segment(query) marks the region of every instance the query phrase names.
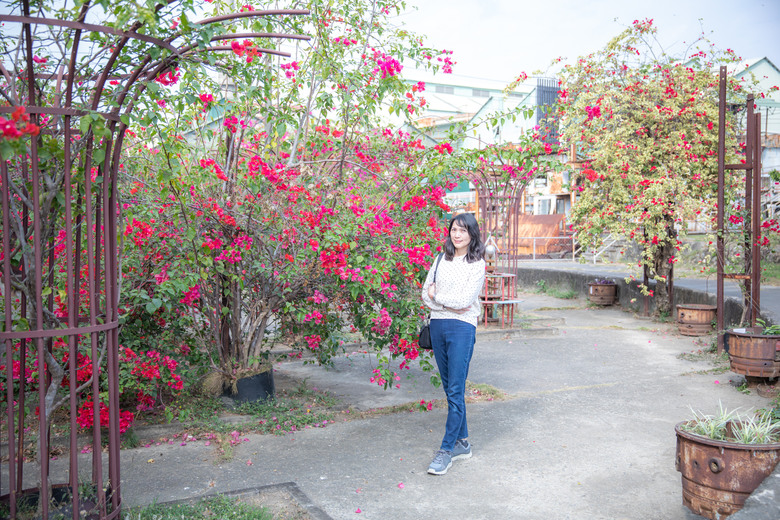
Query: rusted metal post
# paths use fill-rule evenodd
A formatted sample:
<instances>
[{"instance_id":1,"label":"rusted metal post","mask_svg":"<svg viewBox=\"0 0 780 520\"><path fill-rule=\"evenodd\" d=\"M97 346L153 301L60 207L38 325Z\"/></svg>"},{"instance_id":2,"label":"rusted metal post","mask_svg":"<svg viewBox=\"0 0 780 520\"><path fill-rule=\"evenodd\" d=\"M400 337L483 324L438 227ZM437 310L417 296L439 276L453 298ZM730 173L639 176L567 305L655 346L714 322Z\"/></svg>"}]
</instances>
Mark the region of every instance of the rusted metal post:
<instances>
[{"instance_id":1,"label":"rusted metal post","mask_svg":"<svg viewBox=\"0 0 780 520\"><path fill-rule=\"evenodd\" d=\"M726 70L724 65L720 69L719 95L718 170L717 244L717 294L718 352L723 352L725 327L724 318L724 279L734 279L743 285L744 303L749 324L754 327L760 315L760 244L759 240L761 227L761 154L760 114L754 114L754 95L747 95L746 107L747 111L745 153L744 163L725 164ZM746 256L743 260L744 269L743 273L726 273L724 265L725 259L725 170L745 170L745 209L749 222L743 222L743 237L741 243Z\"/></svg>"},{"instance_id":2,"label":"rusted metal post","mask_svg":"<svg viewBox=\"0 0 780 520\"><path fill-rule=\"evenodd\" d=\"M752 157L753 187L753 199L751 223L751 275L751 325L755 327L760 315L760 290L761 268L761 160L762 151L761 146L761 116L758 112L754 117L752 122L748 119L748 127L753 126ZM752 94L748 98L748 103L752 108L753 104Z\"/></svg>"},{"instance_id":3,"label":"rusted metal post","mask_svg":"<svg viewBox=\"0 0 780 520\"><path fill-rule=\"evenodd\" d=\"M743 252L752 252L753 237L750 232L752 228L754 202L753 187L753 162L754 148L753 104L753 94L747 96L747 114L745 160L745 204L744 211L750 222L743 222ZM752 264L751 255L745 254L742 263L744 267L744 273L751 275L742 280L744 295L744 303L746 307L747 319L751 326L755 326L755 316L753 312L753 288L751 268Z\"/></svg>"},{"instance_id":4,"label":"rusted metal post","mask_svg":"<svg viewBox=\"0 0 780 520\"><path fill-rule=\"evenodd\" d=\"M725 244L724 240L725 196L725 148L726 96L726 83L727 69L724 65L720 67L719 88L718 137L718 153L717 166L718 170L717 183L717 225L716 248L717 279L716 284L716 297L717 311L716 315L717 327L717 351L719 355L724 349L724 331L725 327L724 310L725 301L724 294L724 264Z\"/></svg>"}]
</instances>

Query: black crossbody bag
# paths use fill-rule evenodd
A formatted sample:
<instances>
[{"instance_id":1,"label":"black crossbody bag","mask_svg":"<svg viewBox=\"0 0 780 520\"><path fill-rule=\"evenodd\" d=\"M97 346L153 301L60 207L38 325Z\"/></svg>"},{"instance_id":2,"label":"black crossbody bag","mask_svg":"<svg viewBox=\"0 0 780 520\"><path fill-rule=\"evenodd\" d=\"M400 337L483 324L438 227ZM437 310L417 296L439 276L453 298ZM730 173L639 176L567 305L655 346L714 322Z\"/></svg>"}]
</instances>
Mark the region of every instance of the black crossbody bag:
<instances>
[{"instance_id":1,"label":"black crossbody bag","mask_svg":"<svg viewBox=\"0 0 780 520\"><path fill-rule=\"evenodd\" d=\"M428 350L432 350L432 344L430 334L430 330L429 319L422 327L419 332L418 343L420 349ZM441 252L437 259L434 271L433 283L435 284L436 280L436 276L439 264L442 254Z\"/></svg>"}]
</instances>

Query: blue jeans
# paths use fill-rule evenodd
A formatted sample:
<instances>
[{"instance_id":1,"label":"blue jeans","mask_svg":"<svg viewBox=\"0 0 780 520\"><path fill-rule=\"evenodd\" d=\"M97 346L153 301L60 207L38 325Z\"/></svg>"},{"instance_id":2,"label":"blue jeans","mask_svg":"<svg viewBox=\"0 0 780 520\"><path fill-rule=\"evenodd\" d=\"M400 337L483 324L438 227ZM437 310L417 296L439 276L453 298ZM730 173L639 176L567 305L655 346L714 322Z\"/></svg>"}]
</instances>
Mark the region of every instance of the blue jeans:
<instances>
[{"instance_id":1,"label":"blue jeans","mask_svg":"<svg viewBox=\"0 0 780 520\"><path fill-rule=\"evenodd\" d=\"M441 445L442 450L452 451L457 440L468 437L465 401L465 389L467 376L475 342L476 327L463 321L454 319L431 319L430 328L433 351L441 377L442 385L447 398L448 412L445 428L445 433Z\"/></svg>"}]
</instances>

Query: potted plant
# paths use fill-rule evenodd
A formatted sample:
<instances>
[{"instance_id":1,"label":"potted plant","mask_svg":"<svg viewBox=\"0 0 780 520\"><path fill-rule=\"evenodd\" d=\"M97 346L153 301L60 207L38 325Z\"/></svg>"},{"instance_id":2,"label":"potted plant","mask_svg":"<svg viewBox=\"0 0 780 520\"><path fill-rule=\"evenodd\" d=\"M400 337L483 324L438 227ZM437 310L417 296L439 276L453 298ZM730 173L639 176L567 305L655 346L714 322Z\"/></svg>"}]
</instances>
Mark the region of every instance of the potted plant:
<instances>
[{"instance_id":1,"label":"potted plant","mask_svg":"<svg viewBox=\"0 0 780 520\"><path fill-rule=\"evenodd\" d=\"M615 302L617 295L617 286L614 280L602 278L588 283L588 298L591 303L604 306L611 305Z\"/></svg>"},{"instance_id":2,"label":"potted plant","mask_svg":"<svg viewBox=\"0 0 780 520\"><path fill-rule=\"evenodd\" d=\"M715 520L724 518L740 509L748 497L774 469L780 459L780 419L768 411L758 414L740 414L725 409L721 403L718 415L708 415L694 412L694 418L676 425L677 444L675 465L682 477L683 503L694 513Z\"/></svg>"},{"instance_id":3,"label":"potted plant","mask_svg":"<svg viewBox=\"0 0 780 520\"><path fill-rule=\"evenodd\" d=\"M724 335L724 344L730 360L731 368L734 372L750 377L773 378L780 376L780 326L776 325L768 326L761 320L756 320L763 326L757 327L734 328L726 331Z\"/></svg>"}]
</instances>

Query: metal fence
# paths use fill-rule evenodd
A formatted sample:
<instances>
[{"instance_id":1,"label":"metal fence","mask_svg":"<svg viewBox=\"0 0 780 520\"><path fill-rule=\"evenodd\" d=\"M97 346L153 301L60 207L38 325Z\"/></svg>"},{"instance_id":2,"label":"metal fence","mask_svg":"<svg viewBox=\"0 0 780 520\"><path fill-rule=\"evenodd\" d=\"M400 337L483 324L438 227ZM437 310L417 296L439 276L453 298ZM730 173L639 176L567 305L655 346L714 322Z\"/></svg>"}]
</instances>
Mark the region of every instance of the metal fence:
<instances>
[{"instance_id":1,"label":"metal fence","mask_svg":"<svg viewBox=\"0 0 780 520\"><path fill-rule=\"evenodd\" d=\"M576 261L576 257L578 253L576 240L574 236L532 237L518 237L519 245L517 255L518 260L569 260Z\"/></svg>"}]
</instances>

